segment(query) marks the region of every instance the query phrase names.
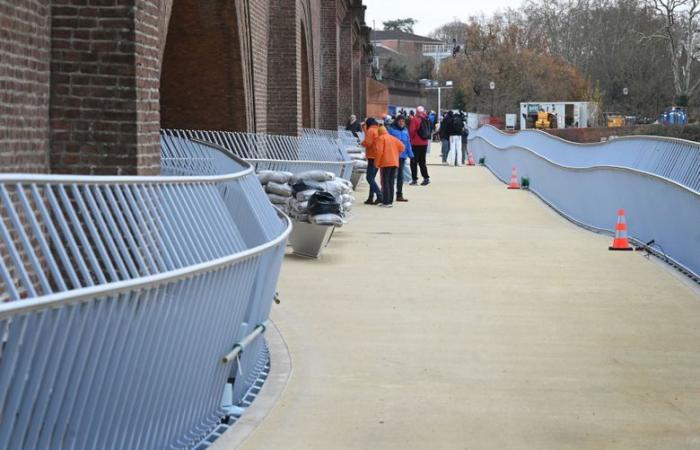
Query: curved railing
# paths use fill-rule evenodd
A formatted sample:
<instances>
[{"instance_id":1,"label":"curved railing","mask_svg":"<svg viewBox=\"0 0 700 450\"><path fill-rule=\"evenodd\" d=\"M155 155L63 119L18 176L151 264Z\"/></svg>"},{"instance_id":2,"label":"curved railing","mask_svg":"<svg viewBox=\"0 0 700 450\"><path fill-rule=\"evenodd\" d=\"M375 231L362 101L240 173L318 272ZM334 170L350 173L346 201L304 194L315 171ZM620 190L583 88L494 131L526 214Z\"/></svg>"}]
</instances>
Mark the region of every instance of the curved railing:
<instances>
[{"instance_id":1,"label":"curved railing","mask_svg":"<svg viewBox=\"0 0 700 450\"><path fill-rule=\"evenodd\" d=\"M630 236L640 243L655 241L653 251L666 258L697 280L700 271L700 193L674 180L639 169L594 163L588 166L578 167L569 166L522 145L500 145L481 135L470 136L470 147L477 158L485 158L485 163L504 183L510 180L512 167L516 167L520 176L529 177L530 189L562 214L581 225L596 230L612 233L615 226L617 209L625 208ZM579 164L584 165L583 157L579 157ZM562 154L568 150L563 147Z\"/></svg>"},{"instance_id":2,"label":"curved railing","mask_svg":"<svg viewBox=\"0 0 700 450\"><path fill-rule=\"evenodd\" d=\"M351 179L354 165L347 152L339 143L320 136L311 136L307 135L300 137L237 132L196 130L162 130L160 135L202 140L221 147L231 154L245 160L254 166L258 170L277 170L297 173L309 170L321 170L333 173L342 178Z\"/></svg>"},{"instance_id":3,"label":"curved railing","mask_svg":"<svg viewBox=\"0 0 700 450\"><path fill-rule=\"evenodd\" d=\"M3 301L0 311L0 448L115 449L167 449L196 448L220 423L227 412L221 406L226 383L235 374L233 403L241 400L258 375L260 355L265 351L262 339L243 339L267 321L291 223L271 207L252 170L245 162L232 159L219 150L199 142L163 142L163 176L110 177L8 174L0 176L2 258L0 268ZM248 343L239 358L224 360L239 341Z\"/></svg>"},{"instance_id":4,"label":"curved railing","mask_svg":"<svg viewBox=\"0 0 700 450\"><path fill-rule=\"evenodd\" d=\"M651 173L674 181L695 191L700 191L700 143L670 138L646 136L628 136L616 138L603 143L580 144L567 141L539 130L524 130L514 134L507 134L491 126L484 126L471 133L470 139L481 137L500 147L517 146L528 148L553 161L569 167L587 167L599 165L619 166Z\"/></svg>"}]
</instances>

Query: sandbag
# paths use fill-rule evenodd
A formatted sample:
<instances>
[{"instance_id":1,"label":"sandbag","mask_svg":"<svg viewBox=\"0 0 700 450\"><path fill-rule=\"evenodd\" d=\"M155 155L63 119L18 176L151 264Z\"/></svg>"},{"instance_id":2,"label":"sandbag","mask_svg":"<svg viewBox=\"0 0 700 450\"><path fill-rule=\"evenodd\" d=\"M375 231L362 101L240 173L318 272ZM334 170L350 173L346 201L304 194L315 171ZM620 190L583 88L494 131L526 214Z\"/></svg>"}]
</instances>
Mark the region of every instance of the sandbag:
<instances>
[{"instance_id":1,"label":"sandbag","mask_svg":"<svg viewBox=\"0 0 700 450\"><path fill-rule=\"evenodd\" d=\"M352 210L353 204L352 202L346 202L341 206L343 206L343 210L346 212L350 212Z\"/></svg>"},{"instance_id":2,"label":"sandbag","mask_svg":"<svg viewBox=\"0 0 700 450\"><path fill-rule=\"evenodd\" d=\"M305 202L309 200L314 193L318 192L319 191L313 189L308 190L303 191L296 193L295 199L300 202Z\"/></svg>"},{"instance_id":3,"label":"sandbag","mask_svg":"<svg viewBox=\"0 0 700 450\"><path fill-rule=\"evenodd\" d=\"M333 214L320 214L318 215L312 215L310 218L311 223L319 225L336 225L338 226L343 225L343 219L339 215Z\"/></svg>"},{"instance_id":4,"label":"sandbag","mask_svg":"<svg viewBox=\"0 0 700 450\"><path fill-rule=\"evenodd\" d=\"M261 184L265 185L271 182L274 182L280 184L286 184L293 175L291 172L280 171L266 170L262 170L257 173L257 176Z\"/></svg>"},{"instance_id":5,"label":"sandbag","mask_svg":"<svg viewBox=\"0 0 700 450\"><path fill-rule=\"evenodd\" d=\"M292 184L292 189L294 194L305 191L310 190L318 191L326 189L325 188L324 182L322 182L311 180L300 180Z\"/></svg>"},{"instance_id":6,"label":"sandbag","mask_svg":"<svg viewBox=\"0 0 700 450\"><path fill-rule=\"evenodd\" d=\"M308 210L310 215L335 214L340 214L340 204L338 203L333 195L327 192L317 192L308 200Z\"/></svg>"},{"instance_id":7,"label":"sandbag","mask_svg":"<svg viewBox=\"0 0 700 450\"><path fill-rule=\"evenodd\" d=\"M287 184L281 184L276 182L270 181L265 187L266 192L279 195L284 197L288 197L292 196L292 188Z\"/></svg>"},{"instance_id":8,"label":"sandbag","mask_svg":"<svg viewBox=\"0 0 700 450\"><path fill-rule=\"evenodd\" d=\"M268 193L268 197L271 202L276 205L286 205L289 197L282 196L275 194L270 193L269 195Z\"/></svg>"},{"instance_id":9,"label":"sandbag","mask_svg":"<svg viewBox=\"0 0 700 450\"><path fill-rule=\"evenodd\" d=\"M312 170L298 173L292 176L289 182L293 185L300 181L316 181L321 182L334 180L336 176L332 173L319 170Z\"/></svg>"}]
</instances>

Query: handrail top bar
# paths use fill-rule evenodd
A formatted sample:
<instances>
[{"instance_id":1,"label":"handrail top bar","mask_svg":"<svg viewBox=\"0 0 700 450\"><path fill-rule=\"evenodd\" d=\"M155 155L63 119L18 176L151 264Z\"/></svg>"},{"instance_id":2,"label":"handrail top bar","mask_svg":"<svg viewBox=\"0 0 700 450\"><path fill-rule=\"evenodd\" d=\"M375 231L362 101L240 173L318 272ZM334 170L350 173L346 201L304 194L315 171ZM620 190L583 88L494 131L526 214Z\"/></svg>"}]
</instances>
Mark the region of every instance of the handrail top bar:
<instances>
[{"instance_id":1,"label":"handrail top bar","mask_svg":"<svg viewBox=\"0 0 700 450\"><path fill-rule=\"evenodd\" d=\"M268 242L241 252L205 262L165 272L127 280L60 292L31 299L0 304L0 320L13 315L26 313L36 310L63 305L104 296L119 294L136 290L149 288L154 286L187 278L247 259L263 252L281 243L292 231L292 221L278 210L278 214L287 224L285 230L276 238Z\"/></svg>"},{"instance_id":2,"label":"handrail top bar","mask_svg":"<svg viewBox=\"0 0 700 450\"><path fill-rule=\"evenodd\" d=\"M234 155L215 144L197 139L189 140L206 146L218 151L243 166L242 170L231 174L194 176L190 175L173 176L161 175L152 176L124 175L119 176L109 175L83 175L61 174L40 174L8 173L0 174L0 183L33 183L58 184L165 184L217 183L231 181L253 174L255 169L249 162Z\"/></svg>"},{"instance_id":3,"label":"handrail top bar","mask_svg":"<svg viewBox=\"0 0 700 450\"><path fill-rule=\"evenodd\" d=\"M344 165L353 164L354 160L336 161L308 160L291 160L269 159L264 159L250 158L245 160L248 162L271 162L278 163L311 164L316 164L339 165Z\"/></svg>"},{"instance_id":4,"label":"handrail top bar","mask_svg":"<svg viewBox=\"0 0 700 450\"><path fill-rule=\"evenodd\" d=\"M512 150L521 150L529 152L551 164L568 170L577 171L587 171L599 169L611 169L630 172L636 174L660 180L688 192L693 195L700 197L700 192L693 189L678 182L663 176L649 172L634 168L611 165L595 165L583 167L576 167L564 165L554 161L523 145L510 145L503 147L495 144L483 136L475 136L474 139L479 139L485 142L495 148L503 151Z\"/></svg>"},{"instance_id":5,"label":"handrail top bar","mask_svg":"<svg viewBox=\"0 0 700 450\"><path fill-rule=\"evenodd\" d=\"M551 134L539 129L534 129L518 130L514 133L507 133L489 124L485 124L480 127L485 127L488 129L492 129L503 135L512 137L521 132L533 132L541 134L552 139L561 141L568 144L584 147L599 145L606 145L619 140L628 140L639 139L656 141L671 142L690 146L700 150L700 143L680 138L664 136L644 135L633 135L615 136L614 138L599 142L587 142L585 143L569 141L559 136ZM473 134L473 138L480 137ZM472 139L471 135L470 133L470 139Z\"/></svg>"},{"instance_id":6,"label":"handrail top bar","mask_svg":"<svg viewBox=\"0 0 700 450\"><path fill-rule=\"evenodd\" d=\"M34 183L57 184L175 184L210 183L229 181L244 177L252 173L254 169L251 166L241 171L232 174L200 176L166 176L162 175L154 176L134 176L128 175L124 176L100 175L68 175L46 174L34 174L14 173L0 174L0 183Z\"/></svg>"}]
</instances>

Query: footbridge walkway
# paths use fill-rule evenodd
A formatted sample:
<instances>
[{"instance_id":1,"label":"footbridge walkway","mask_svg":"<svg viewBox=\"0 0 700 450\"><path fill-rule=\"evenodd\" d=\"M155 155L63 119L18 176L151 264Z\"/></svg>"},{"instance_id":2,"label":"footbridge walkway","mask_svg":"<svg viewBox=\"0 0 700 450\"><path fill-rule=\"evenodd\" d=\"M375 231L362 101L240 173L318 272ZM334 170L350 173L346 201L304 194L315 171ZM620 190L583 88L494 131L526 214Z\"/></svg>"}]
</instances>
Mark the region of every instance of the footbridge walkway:
<instances>
[{"instance_id":1,"label":"footbridge walkway","mask_svg":"<svg viewBox=\"0 0 700 450\"><path fill-rule=\"evenodd\" d=\"M279 334L271 346L273 374L259 396L260 407L235 434L235 428L216 442L213 448L276 449L435 449L700 448L700 300L696 282L644 252L609 252L611 237L581 228L554 211L530 191L508 191L494 175L500 167L433 167L431 185L404 188L409 202L390 209L357 206L353 222L337 232L320 262L286 257L280 280L281 303L271 314ZM481 157L497 159L482 146ZM698 253L699 243L691 239L688 243ZM614 211L608 229L614 227Z\"/></svg>"}]
</instances>

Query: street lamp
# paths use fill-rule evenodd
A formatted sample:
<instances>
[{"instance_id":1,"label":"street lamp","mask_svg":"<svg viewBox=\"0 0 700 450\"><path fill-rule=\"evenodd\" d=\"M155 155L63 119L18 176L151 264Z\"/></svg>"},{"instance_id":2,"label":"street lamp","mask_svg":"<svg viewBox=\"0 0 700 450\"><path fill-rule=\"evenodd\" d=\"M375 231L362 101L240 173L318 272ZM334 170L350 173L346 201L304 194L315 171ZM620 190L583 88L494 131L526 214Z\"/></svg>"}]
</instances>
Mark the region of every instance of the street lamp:
<instances>
[{"instance_id":1,"label":"street lamp","mask_svg":"<svg viewBox=\"0 0 700 450\"><path fill-rule=\"evenodd\" d=\"M438 117L441 113L441 93L442 89L453 89L453 81L446 81L444 86L440 86L439 81L435 80L425 80L426 90L438 90Z\"/></svg>"},{"instance_id":2,"label":"street lamp","mask_svg":"<svg viewBox=\"0 0 700 450\"><path fill-rule=\"evenodd\" d=\"M494 110L494 96L496 85L494 81L491 81L489 84L489 88L491 91L491 111L490 115L493 116Z\"/></svg>"},{"instance_id":3,"label":"street lamp","mask_svg":"<svg viewBox=\"0 0 700 450\"><path fill-rule=\"evenodd\" d=\"M627 121L627 116L629 112L628 103L628 97L629 91L628 87L624 87L622 91L623 95L623 102L625 121L625 126Z\"/></svg>"}]
</instances>

